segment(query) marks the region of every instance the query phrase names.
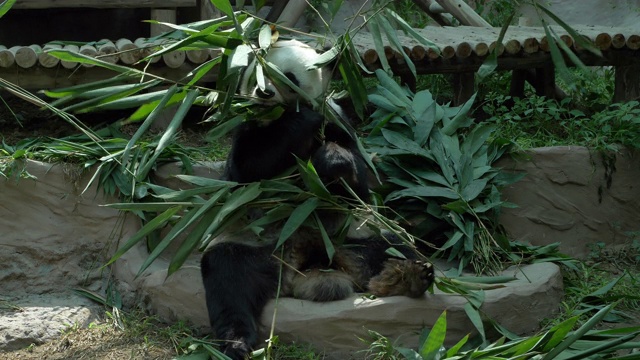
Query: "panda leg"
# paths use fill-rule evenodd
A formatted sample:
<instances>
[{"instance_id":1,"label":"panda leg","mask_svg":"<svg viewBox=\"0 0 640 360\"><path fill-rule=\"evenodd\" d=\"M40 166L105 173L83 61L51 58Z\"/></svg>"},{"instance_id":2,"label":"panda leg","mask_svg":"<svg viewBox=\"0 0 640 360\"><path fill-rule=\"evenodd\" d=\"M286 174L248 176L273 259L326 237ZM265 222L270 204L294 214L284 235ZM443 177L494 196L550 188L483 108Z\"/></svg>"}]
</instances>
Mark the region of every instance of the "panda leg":
<instances>
[{"instance_id":1,"label":"panda leg","mask_svg":"<svg viewBox=\"0 0 640 360\"><path fill-rule=\"evenodd\" d=\"M415 252L396 237L387 233L385 237L375 236L358 239L348 239L353 254L349 257L357 259L360 266L350 268L352 275L355 279L359 279L368 292L379 297L396 296L421 297L433 283L435 278L434 269L431 263L418 260ZM404 259L392 257L385 252L389 247L393 247L403 255Z\"/></svg>"},{"instance_id":2,"label":"panda leg","mask_svg":"<svg viewBox=\"0 0 640 360\"><path fill-rule=\"evenodd\" d=\"M210 321L211 326L217 339L227 342L220 347L226 355L235 360L243 360L257 344L257 338L259 318L267 301L274 297L277 288L278 270L277 266L271 258L271 247L256 247L233 243L221 243L213 246L202 256L201 269Z\"/></svg>"}]
</instances>

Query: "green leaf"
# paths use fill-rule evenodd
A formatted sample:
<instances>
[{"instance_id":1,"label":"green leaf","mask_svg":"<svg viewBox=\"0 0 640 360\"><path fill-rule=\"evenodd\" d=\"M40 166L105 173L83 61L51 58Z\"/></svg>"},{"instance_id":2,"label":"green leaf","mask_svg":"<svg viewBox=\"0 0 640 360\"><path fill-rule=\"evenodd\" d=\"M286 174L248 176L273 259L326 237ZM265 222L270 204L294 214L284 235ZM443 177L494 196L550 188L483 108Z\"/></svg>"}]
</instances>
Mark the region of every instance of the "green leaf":
<instances>
[{"instance_id":1,"label":"green leaf","mask_svg":"<svg viewBox=\"0 0 640 360\"><path fill-rule=\"evenodd\" d=\"M432 160L434 159L431 153L427 150L421 147L419 144L400 133L384 128L381 131L381 132L385 140L395 147L406 151L410 153L424 157L428 159Z\"/></svg>"},{"instance_id":2,"label":"green leaf","mask_svg":"<svg viewBox=\"0 0 640 360\"><path fill-rule=\"evenodd\" d=\"M147 118L143 123L136 131L127 144L122 155L122 166L125 168L129 160L129 155L130 151L138 142L138 141L142 136L150 127L164 110L167 104L177 91L177 86L173 84L167 91L156 107Z\"/></svg>"},{"instance_id":3,"label":"green leaf","mask_svg":"<svg viewBox=\"0 0 640 360\"><path fill-rule=\"evenodd\" d=\"M439 359L440 352L443 347L444 342L446 334L447 327L446 314L446 309L439 317L434 324L425 342L422 344L419 352L423 360L432 360Z\"/></svg>"},{"instance_id":4,"label":"green leaf","mask_svg":"<svg viewBox=\"0 0 640 360\"><path fill-rule=\"evenodd\" d=\"M535 6L540 9L553 20L567 31L578 45L600 57L602 57L602 52L592 43L583 38L579 33L555 14L546 7L540 3L536 3Z\"/></svg>"},{"instance_id":5,"label":"green leaf","mask_svg":"<svg viewBox=\"0 0 640 360\"><path fill-rule=\"evenodd\" d=\"M590 330L602 320L611 310L617 303L608 305L599 311L569 337L565 339L556 347L551 351L544 356L543 360L551 360L556 358L560 354L567 349L574 343Z\"/></svg>"},{"instance_id":6,"label":"green leaf","mask_svg":"<svg viewBox=\"0 0 640 360\"><path fill-rule=\"evenodd\" d=\"M111 258L104 266L106 267L114 262L135 245L151 233L162 226L164 226L168 220L180 210L182 209L182 206L174 206L169 208L146 224L123 245Z\"/></svg>"},{"instance_id":7,"label":"green leaf","mask_svg":"<svg viewBox=\"0 0 640 360\"><path fill-rule=\"evenodd\" d=\"M6 14L15 3L18 0L6 0L1 3L0 4L0 18Z\"/></svg>"},{"instance_id":8,"label":"green leaf","mask_svg":"<svg viewBox=\"0 0 640 360\"><path fill-rule=\"evenodd\" d=\"M156 246L142 264L136 276L140 276L169 246L174 240L192 224L201 219L203 214L213 208L219 203L220 199L228 193L228 189L221 189L215 194L202 206L197 209L193 208L184 214L176 224L172 226L171 230L167 234ZM218 213L217 209L213 212Z\"/></svg>"},{"instance_id":9,"label":"green leaf","mask_svg":"<svg viewBox=\"0 0 640 360\"><path fill-rule=\"evenodd\" d=\"M171 121L160 139L156 148L150 159L144 164L140 164L141 170L136 174L136 178L139 182L145 179L151 169L156 165L156 161L162 152L174 139L175 134L177 133L184 118L193 104L199 92L197 89L187 91L187 95Z\"/></svg>"},{"instance_id":10,"label":"green leaf","mask_svg":"<svg viewBox=\"0 0 640 360\"><path fill-rule=\"evenodd\" d=\"M469 334L467 334L457 343L453 346L447 351L446 356L447 358L452 357L459 354L459 353L461 349L467 342L469 338Z\"/></svg>"},{"instance_id":11,"label":"green leaf","mask_svg":"<svg viewBox=\"0 0 640 360\"><path fill-rule=\"evenodd\" d=\"M256 182L234 190L232 194L226 199L217 215L207 228L204 234L211 234L218 231L219 228L228 216L238 210L247 210L242 208L248 203L256 199L262 192L260 188L260 183Z\"/></svg>"},{"instance_id":12,"label":"green leaf","mask_svg":"<svg viewBox=\"0 0 640 360\"><path fill-rule=\"evenodd\" d=\"M474 120L468 116L468 114L475 100L477 93L474 93L471 97L458 111L454 118L449 121L443 121L443 125L442 131L444 135L450 136L456 133L459 129L463 127L467 127L471 125Z\"/></svg>"},{"instance_id":13,"label":"green leaf","mask_svg":"<svg viewBox=\"0 0 640 360\"><path fill-rule=\"evenodd\" d=\"M384 47L380 30L380 26L378 22L379 17L373 16L368 19L368 27L373 39L375 49L382 67L385 73L391 72L391 69L385 54Z\"/></svg>"},{"instance_id":14,"label":"green leaf","mask_svg":"<svg viewBox=\"0 0 640 360\"><path fill-rule=\"evenodd\" d=\"M541 352L549 352L550 351L564 340L567 335L572 330L579 318L579 316L574 316L556 325L549 330L547 334L551 334L551 338L547 342L543 348Z\"/></svg>"},{"instance_id":15,"label":"green leaf","mask_svg":"<svg viewBox=\"0 0 640 360\"><path fill-rule=\"evenodd\" d=\"M450 199L458 199L459 195L455 192L448 188L433 186L414 186L414 187L401 190L395 191L389 194L385 200L385 202L396 200L405 197L414 197L423 198L440 197Z\"/></svg>"},{"instance_id":16,"label":"green leaf","mask_svg":"<svg viewBox=\"0 0 640 360\"><path fill-rule=\"evenodd\" d=\"M258 39L258 43L261 49L267 50L271 45L272 43L272 33L270 25L263 25L259 33Z\"/></svg>"},{"instance_id":17,"label":"green leaf","mask_svg":"<svg viewBox=\"0 0 640 360\"><path fill-rule=\"evenodd\" d=\"M306 220L309 216L317 207L319 203L319 199L314 197L308 199L294 210L289 218L283 227L276 245L276 249L280 247Z\"/></svg>"},{"instance_id":18,"label":"green leaf","mask_svg":"<svg viewBox=\"0 0 640 360\"><path fill-rule=\"evenodd\" d=\"M191 175L178 174L174 176L180 180L201 187L234 187L239 184L236 182L217 179L212 178L195 176Z\"/></svg>"},{"instance_id":19,"label":"green leaf","mask_svg":"<svg viewBox=\"0 0 640 360\"><path fill-rule=\"evenodd\" d=\"M327 233L327 232L322 222L322 221L316 212L314 212L314 216L316 221L316 223L320 231L328 258L330 263L332 262L334 254L335 254L335 249L333 244Z\"/></svg>"},{"instance_id":20,"label":"green leaf","mask_svg":"<svg viewBox=\"0 0 640 360\"><path fill-rule=\"evenodd\" d=\"M477 308L470 303L466 303L464 307L465 312L472 323L477 330L481 337L484 343L486 340L486 336L483 323L481 317L480 313Z\"/></svg>"},{"instance_id":21,"label":"green leaf","mask_svg":"<svg viewBox=\"0 0 640 360\"><path fill-rule=\"evenodd\" d=\"M463 188L461 192L461 196L466 202L470 202L478 197L482 191L486 188L489 179L483 179L473 180L470 184Z\"/></svg>"},{"instance_id":22,"label":"green leaf","mask_svg":"<svg viewBox=\"0 0 640 360\"><path fill-rule=\"evenodd\" d=\"M387 18L381 15L377 17L378 19L390 44L391 44L394 49L402 55L406 65L409 69L414 77L417 78L417 74L416 70L415 65L408 55L405 52L401 42L398 37L396 31L387 19Z\"/></svg>"}]
</instances>

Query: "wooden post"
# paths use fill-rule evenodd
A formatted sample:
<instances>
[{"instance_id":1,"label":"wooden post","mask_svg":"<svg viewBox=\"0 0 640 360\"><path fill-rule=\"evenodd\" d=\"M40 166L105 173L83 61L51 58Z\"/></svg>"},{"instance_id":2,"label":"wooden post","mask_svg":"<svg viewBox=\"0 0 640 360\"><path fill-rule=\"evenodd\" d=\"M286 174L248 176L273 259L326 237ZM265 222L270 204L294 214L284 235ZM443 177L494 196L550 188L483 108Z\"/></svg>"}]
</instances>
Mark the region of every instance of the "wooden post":
<instances>
[{"instance_id":1,"label":"wooden post","mask_svg":"<svg viewBox=\"0 0 640 360\"><path fill-rule=\"evenodd\" d=\"M177 20L176 10L175 9L151 9L151 19L156 21L169 23L176 24ZM151 24L150 31L150 37L155 37L160 35L165 32L172 30L164 25Z\"/></svg>"},{"instance_id":2,"label":"wooden post","mask_svg":"<svg viewBox=\"0 0 640 360\"><path fill-rule=\"evenodd\" d=\"M140 58L140 50L138 46L134 44L128 39L123 38L116 41L115 45L118 51L120 60L125 64L130 65L136 63Z\"/></svg>"},{"instance_id":3,"label":"wooden post","mask_svg":"<svg viewBox=\"0 0 640 360\"><path fill-rule=\"evenodd\" d=\"M626 102L636 100L640 100L640 63L636 63L636 64L624 66L619 66L615 67L615 87L613 101L616 102Z\"/></svg>"},{"instance_id":4,"label":"wooden post","mask_svg":"<svg viewBox=\"0 0 640 360\"><path fill-rule=\"evenodd\" d=\"M463 72L461 73L454 73L452 76L452 81L454 92L453 101L453 105L458 106L463 104L471 98L475 92L475 73L471 72Z\"/></svg>"}]
</instances>

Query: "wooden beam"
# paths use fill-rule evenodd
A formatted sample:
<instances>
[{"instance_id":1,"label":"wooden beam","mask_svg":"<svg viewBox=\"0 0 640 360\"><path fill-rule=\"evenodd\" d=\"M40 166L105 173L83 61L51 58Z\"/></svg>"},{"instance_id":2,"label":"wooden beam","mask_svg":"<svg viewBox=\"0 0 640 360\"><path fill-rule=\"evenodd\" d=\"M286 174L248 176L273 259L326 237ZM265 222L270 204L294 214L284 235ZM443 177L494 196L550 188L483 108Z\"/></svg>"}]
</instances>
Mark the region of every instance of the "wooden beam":
<instances>
[{"instance_id":1,"label":"wooden beam","mask_svg":"<svg viewBox=\"0 0 640 360\"><path fill-rule=\"evenodd\" d=\"M19 0L13 5L12 9L38 9L61 8L80 8L84 7L95 8L143 8L147 7L151 8L174 7L192 7L197 5L197 0L137 0L133 1L127 0L61 0L57 1L49 0Z\"/></svg>"},{"instance_id":2,"label":"wooden beam","mask_svg":"<svg viewBox=\"0 0 640 360\"><path fill-rule=\"evenodd\" d=\"M463 25L482 27L493 27L478 14L468 5L464 1L460 0L436 0L437 3L445 10L456 18Z\"/></svg>"}]
</instances>

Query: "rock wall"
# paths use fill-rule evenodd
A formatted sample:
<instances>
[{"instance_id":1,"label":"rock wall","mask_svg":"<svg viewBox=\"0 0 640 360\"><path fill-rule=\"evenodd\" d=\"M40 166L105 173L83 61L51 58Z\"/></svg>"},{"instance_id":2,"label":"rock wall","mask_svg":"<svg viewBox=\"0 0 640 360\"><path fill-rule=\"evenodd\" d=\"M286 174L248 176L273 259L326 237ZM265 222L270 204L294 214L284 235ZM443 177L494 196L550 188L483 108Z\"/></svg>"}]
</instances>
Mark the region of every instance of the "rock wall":
<instances>
[{"instance_id":1,"label":"rock wall","mask_svg":"<svg viewBox=\"0 0 640 360\"><path fill-rule=\"evenodd\" d=\"M94 186L81 194L91 174L78 174L76 167L27 161L24 168L37 179L0 180L0 300L17 306L0 308L0 349L43 341L57 334L69 323L88 324L94 311L81 311L76 308L61 309L60 304L87 307L87 302L70 291L80 287L103 292L109 280L107 272L98 269L112 254L118 242L128 239L140 226L134 217L123 219L117 211L100 205L117 200L103 196ZM514 238L536 244L544 244L560 241L562 250L575 255L586 255L589 243L599 241L617 245L628 240L628 231L638 231L637 220L640 214L639 160L635 152L623 151L616 155L615 161L607 161L600 155L579 147L560 147L531 150L528 161L502 160L503 168L527 172L527 177L503 191L505 199L519 205L517 209L505 209L500 221ZM421 299L395 298L368 300L357 297L327 304L318 304L292 299L280 299L275 331L283 340L309 341L337 358L364 346L356 336L365 336L365 329L376 330L394 339L400 337L406 346L415 346L417 339L415 335L423 326L429 326L445 308L450 311L450 342L472 330L462 310L465 300L459 297L436 292ZM147 255L146 246L141 243L122 257L112 269L126 300L141 299L149 309L168 321L186 319L196 327L207 328L207 315L196 253L176 275L166 278L167 259L161 258L139 277L135 276ZM484 310L513 331L523 334L534 332L541 319L553 316L562 297L562 280L558 267L552 264L537 264L506 272L518 278L504 289L487 291ZM184 187L171 177L181 171L175 166L167 166L157 172L158 179L175 187ZM219 164L199 168L199 175L217 177L221 169ZM270 324L276 303L272 302L263 315L262 324ZM29 334L14 325L22 320L27 321ZM60 317L52 316L53 311L62 311Z\"/></svg>"},{"instance_id":2,"label":"rock wall","mask_svg":"<svg viewBox=\"0 0 640 360\"><path fill-rule=\"evenodd\" d=\"M86 326L105 312L101 307L74 293L73 289L82 288L99 292L104 291L110 278L107 271L100 268L112 254L119 240L126 239L135 233L138 227L138 221L125 221L117 211L99 205L114 202L115 198L105 197L94 185L82 193L92 174L82 174L77 165L55 165L32 161L15 163L14 174L24 171L34 177L29 179L0 179L0 350L13 350L40 343L56 337L69 326Z\"/></svg>"},{"instance_id":3,"label":"rock wall","mask_svg":"<svg viewBox=\"0 0 640 360\"><path fill-rule=\"evenodd\" d=\"M503 159L500 164L504 169L527 172L525 178L503 190L503 199L519 206L514 209L504 209L500 221L512 239L539 245L561 242L560 251L573 256L583 258L589 254L591 245L600 242L612 246L628 244L631 238L640 235L640 153L626 150L604 157L601 153L591 151L587 148L570 146L534 149L526 153L527 158L521 160Z\"/></svg>"}]
</instances>

